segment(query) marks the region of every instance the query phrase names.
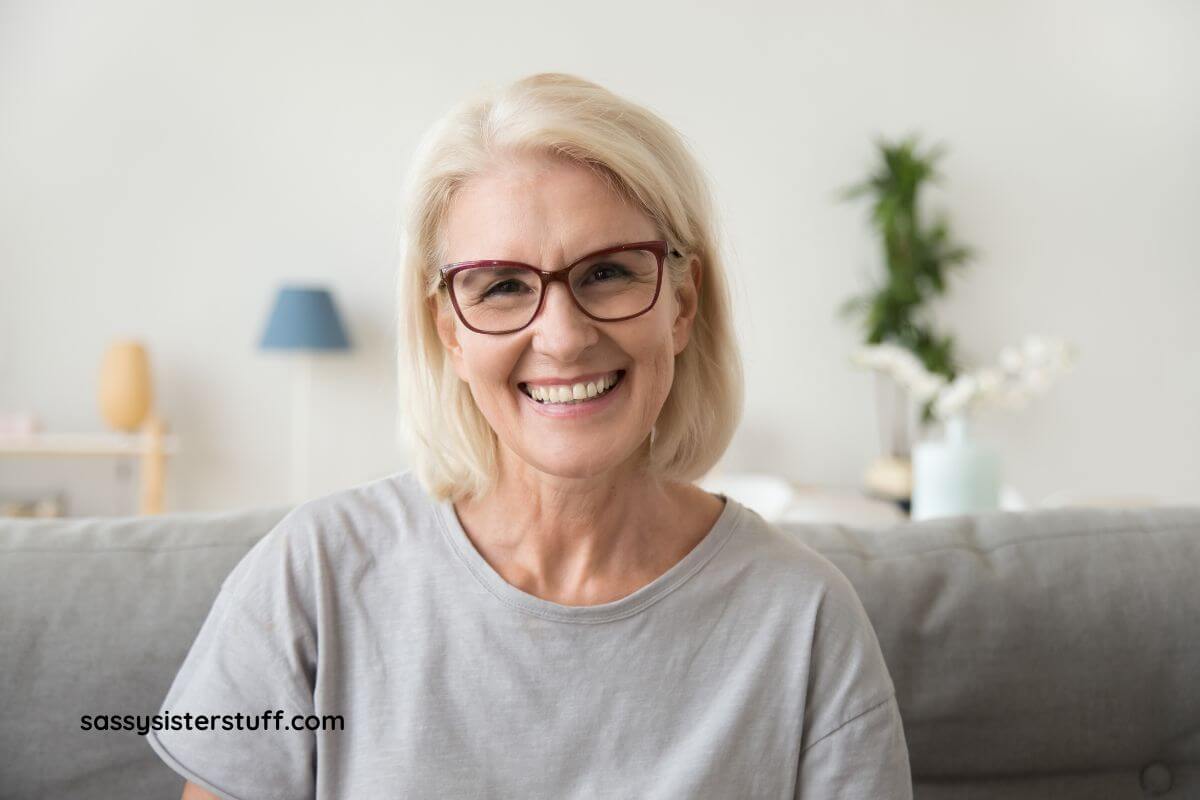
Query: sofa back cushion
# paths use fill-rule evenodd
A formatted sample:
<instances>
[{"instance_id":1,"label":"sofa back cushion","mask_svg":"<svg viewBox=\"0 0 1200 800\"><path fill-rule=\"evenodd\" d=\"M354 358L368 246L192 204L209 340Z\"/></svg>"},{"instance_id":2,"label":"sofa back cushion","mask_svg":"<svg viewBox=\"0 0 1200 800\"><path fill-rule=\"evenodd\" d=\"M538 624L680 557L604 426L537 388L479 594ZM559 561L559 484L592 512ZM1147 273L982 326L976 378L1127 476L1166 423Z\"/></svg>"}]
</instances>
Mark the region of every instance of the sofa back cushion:
<instances>
[{"instance_id":1,"label":"sofa back cushion","mask_svg":"<svg viewBox=\"0 0 1200 800\"><path fill-rule=\"evenodd\" d=\"M874 531L834 525L786 523L779 525L833 561L851 579L873 623L893 679L904 721L917 800L969 797L979 800L1200 795L1200 507L1146 510L1060 509L931 520ZM183 783L136 733L82 731L81 716L103 714L153 715L162 700L226 575L250 547L285 515L286 507L220 514L175 514L153 517L39 521L0 520L0 798L177 797Z\"/></svg>"},{"instance_id":2,"label":"sofa back cushion","mask_svg":"<svg viewBox=\"0 0 1200 800\"><path fill-rule=\"evenodd\" d=\"M1170 796L1200 797L1200 506L1156 509L1060 509L988 514L909 523L885 530L857 530L835 525L782 525L835 563L854 585L874 626L898 694L917 798L1105 798L1151 796L1169 786Z\"/></svg>"},{"instance_id":3,"label":"sofa back cushion","mask_svg":"<svg viewBox=\"0 0 1200 800\"><path fill-rule=\"evenodd\" d=\"M99 518L56 520L0 520L0 798L179 797L184 782L158 759L142 736L129 732L82 731L83 715L155 715L224 578L250 547L286 513L286 508L219 514L178 514L133 518Z\"/></svg>"}]
</instances>

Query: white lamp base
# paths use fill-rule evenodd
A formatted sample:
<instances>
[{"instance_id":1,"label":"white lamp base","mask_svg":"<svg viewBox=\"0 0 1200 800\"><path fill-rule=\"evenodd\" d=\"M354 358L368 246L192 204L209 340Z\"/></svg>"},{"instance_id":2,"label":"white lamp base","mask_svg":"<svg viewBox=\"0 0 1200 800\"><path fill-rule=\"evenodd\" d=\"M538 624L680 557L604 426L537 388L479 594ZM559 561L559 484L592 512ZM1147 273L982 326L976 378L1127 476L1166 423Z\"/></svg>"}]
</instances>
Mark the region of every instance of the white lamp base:
<instances>
[{"instance_id":1,"label":"white lamp base","mask_svg":"<svg viewBox=\"0 0 1200 800\"><path fill-rule=\"evenodd\" d=\"M297 505L307 499L308 489L309 455L309 420L311 385L311 357L309 353L302 351L294 356L293 371L292 450L291 455L290 502Z\"/></svg>"}]
</instances>

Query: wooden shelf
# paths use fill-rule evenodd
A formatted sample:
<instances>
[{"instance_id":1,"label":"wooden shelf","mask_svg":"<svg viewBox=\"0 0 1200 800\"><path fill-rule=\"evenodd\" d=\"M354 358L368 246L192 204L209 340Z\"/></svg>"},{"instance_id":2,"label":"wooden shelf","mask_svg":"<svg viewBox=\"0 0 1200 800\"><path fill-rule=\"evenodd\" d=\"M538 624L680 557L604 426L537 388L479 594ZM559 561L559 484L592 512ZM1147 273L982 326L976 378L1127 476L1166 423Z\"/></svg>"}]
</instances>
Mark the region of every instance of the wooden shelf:
<instances>
[{"instance_id":1,"label":"wooden shelf","mask_svg":"<svg viewBox=\"0 0 1200 800\"><path fill-rule=\"evenodd\" d=\"M155 446L148 436L140 434L100 433L41 433L30 435L0 435L0 455L59 456L141 456L155 452ZM161 450L164 455L174 455L178 450L178 436L169 435L163 438Z\"/></svg>"},{"instance_id":2,"label":"wooden shelf","mask_svg":"<svg viewBox=\"0 0 1200 800\"><path fill-rule=\"evenodd\" d=\"M28 435L0 434L0 456L71 457L137 457L141 463L140 478L141 484L140 513L145 514L157 514L163 511L166 457L178 452L179 444L177 437L166 433L167 427L163 419L151 416L138 433L40 433Z\"/></svg>"}]
</instances>

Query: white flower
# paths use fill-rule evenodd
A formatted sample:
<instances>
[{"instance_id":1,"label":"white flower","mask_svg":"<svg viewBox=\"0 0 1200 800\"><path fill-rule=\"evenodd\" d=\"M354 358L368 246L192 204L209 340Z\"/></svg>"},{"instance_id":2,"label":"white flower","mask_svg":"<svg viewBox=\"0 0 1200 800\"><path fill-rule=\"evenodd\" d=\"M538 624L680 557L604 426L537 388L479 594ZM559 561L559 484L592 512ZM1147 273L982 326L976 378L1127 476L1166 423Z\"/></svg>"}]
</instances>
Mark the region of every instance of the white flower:
<instances>
[{"instance_id":1,"label":"white flower","mask_svg":"<svg viewBox=\"0 0 1200 800\"><path fill-rule=\"evenodd\" d=\"M1007 372L1012 373L1018 373L1023 367L1025 363L1025 359L1019 350L1010 346L1006 346L1001 351L999 355L999 362L1002 369Z\"/></svg>"},{"instance_id":2,"label":"white flower","mask_svg":"<svg viewBox=\"0 0 1200 800\"><path fill-rule=\"evenodd\" d=\"M1075 359L1074 349L1062 339L1033 335L1024 337L1019 347L1008 346L999 351L999 365L962 372L953 382L947 382L944 376L928 371L918 357L907 349L891 343L862 347L852 358L854 363L889 374L920 403L932 400L934 416L943 421L952 416L967 413L979 407L990 405L1013 409L1023 408L1032 396L1045 393L1059 373L1068 369Z\"/></svg>"},{"instance_id":3,"label":"white flower","mask_svg":"<svg viewBox=\"0 0 1200 800\"><path fill-rule=\"evenodd\" d=\"M918 402L923 403L927 401L936 395L946 383L945 377L937 374L928 374L912 386L912 390L914 397Z\"/></svg>"},{"instance_id":4,"label":"white flower","mask_svg":"<svg viewBox=\"0 0 1200 800\"><path fill-rule=\"evenodd\" d=\"M1028 370L1024 376L1024 384L1032 394L1043 394L1048 390L1052 381L1052 377L1051 372L1048 368L1039 366Z\"/></svg>"},{"instance_id":5,"label":"white flower","mask_svg":"<svg viewBox=\"0 0 1200 800\"><path fill-rule=\"evenodd\" d=\"M941 420L967 411L979 390L979 385L974 376L969 373L964 373L939 392L934 402L934 412Z\"/></svg>"},{"instance_id":6,"label":"white flower","mask_svg":"<svg viewBox=\"0 0 1200 800\"><path fill-rule=\"evenodd\" d=\"M928 372L917 356L907 349L891 343L882 343L861 348L852 358L854 363L888 374L902 386L910 392L914 399L923 402L933 396L946 381L943 376Z\"/></svg>"},{"instance_id":7,"label":"white flower","mask_svg":"<svg viewBox=\"0 0 1200 800\"><path fill-rule=\"evenodd\" d=\"M980 393L985 396L991 395L1001 389L1005 376L1002 370L995 368L982 368L975 371L974 374L979 386Z\"/></svg>"},{"instance_id":8,"label":"white flower","mask_svg":"<svg viewBox=\"0 0 1200 800\"><path fill-rule=\"evenodd\" d=\"M1045 364L1050 354L1050 349L1043 337L1032 335L1027 337L1023 340L1022 349L1027 360L1032 364L1037 365L1041 365Z\"/></svg>"}]
</instances>

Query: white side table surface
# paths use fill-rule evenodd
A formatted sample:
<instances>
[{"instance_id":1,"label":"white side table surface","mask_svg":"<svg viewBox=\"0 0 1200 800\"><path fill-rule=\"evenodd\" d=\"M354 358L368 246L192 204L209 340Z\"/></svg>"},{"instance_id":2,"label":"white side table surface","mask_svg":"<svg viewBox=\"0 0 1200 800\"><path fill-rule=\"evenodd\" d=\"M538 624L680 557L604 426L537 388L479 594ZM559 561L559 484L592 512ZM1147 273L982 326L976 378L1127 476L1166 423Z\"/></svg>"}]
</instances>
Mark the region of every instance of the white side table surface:
<instances>
[{"instance_id":1,"label":"white side table surface","mask_svg":"<svg viewBox=\"0 0 1200 800\"><path fill-rule=\"evenodd\" d=\"M866 528L885 528L910 521L910 517L896 503L869 495L860 488L808 484L792 481L782 476L768 473L726 473L708 475L697 484L707 491L724 494L755 510L769 522L834 523ZM1012 486L1004 486L1001 491L1000 510L1024 510L1029 506Z\"/></svg>"}]
</instances>

